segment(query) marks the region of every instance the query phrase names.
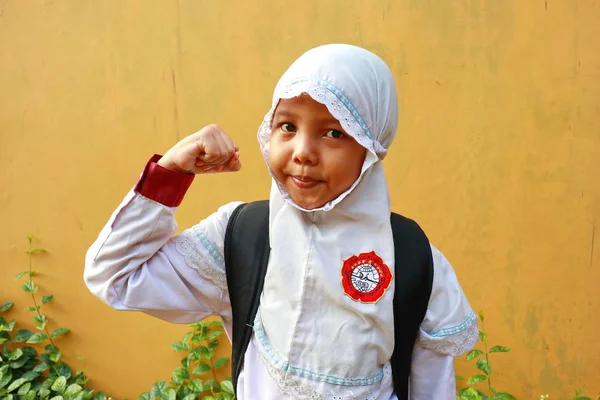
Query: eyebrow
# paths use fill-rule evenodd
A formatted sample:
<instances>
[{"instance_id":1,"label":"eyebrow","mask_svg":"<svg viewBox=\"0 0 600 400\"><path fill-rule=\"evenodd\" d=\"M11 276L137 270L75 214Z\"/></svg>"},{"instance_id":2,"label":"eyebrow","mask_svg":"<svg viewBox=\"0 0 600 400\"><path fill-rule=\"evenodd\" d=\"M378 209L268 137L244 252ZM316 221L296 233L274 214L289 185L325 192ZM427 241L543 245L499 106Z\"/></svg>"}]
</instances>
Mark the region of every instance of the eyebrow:
<instances>
[{"instance_id":1,"label":"eyebrow","mask_svg":"<svg viewBox=\"0 0 600 400\"><path fill-rule=\"evenodd\" d=\"M277 109L274 114L273 118L297 118L298 114L292 111L293 110L283 109ZM332 123L341 125L341 122L334 117L330 115L329 116L321 118L319 118L319 122L324 123Z\"/></svg>"}]
</instances>

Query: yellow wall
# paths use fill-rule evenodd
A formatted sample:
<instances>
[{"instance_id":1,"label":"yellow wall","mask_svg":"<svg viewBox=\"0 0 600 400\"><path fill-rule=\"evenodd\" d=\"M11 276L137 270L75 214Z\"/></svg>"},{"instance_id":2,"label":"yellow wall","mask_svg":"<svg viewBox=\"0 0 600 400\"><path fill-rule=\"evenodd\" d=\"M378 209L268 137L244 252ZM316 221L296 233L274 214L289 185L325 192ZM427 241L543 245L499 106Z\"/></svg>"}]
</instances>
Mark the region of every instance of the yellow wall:
<instances>
[{"instance_id":1,"label":"yellow wall","mask_svg":"<svg viewBox=\"0 0 600 400\"><path fill-rule=\"evenodd\" d=\"M168 345L186 330L140 314L115 312L96 300L83 285L82 272L85 251L137 176L150 154L164 151L182 137L213 121L222 125L241 146L244 165L241 173L197 178L177 216L181 227L190 226L226 201L266 198L270 181L255 141L255 131L269 104L272 89L281 72L305 49L328 42L348 42L369 48L388 61L398 82L402 124L386 165L395 209L420 221L432 240L450 258L475 309L485 309L490 340L514 348L513 353L497 357L495 384L525 399L549 393L562 400L577 387L600 392L600 300L600 243L600 207L600 3L587 1L428 1L424 0L378 1L147 1L33 0L0 2L0 246L2 299L11 298L22 308L29 304L12 277L25 266L26 235L33 233L50 252L39 260L40 284L56 296L49 315L73 331L62 349L73 358L83 354L93 385L121 398L138 394L154 381L167 378L179 361ZM461 363L458 372L466 376L469 370Z\"/></svg>"}]
</instances>

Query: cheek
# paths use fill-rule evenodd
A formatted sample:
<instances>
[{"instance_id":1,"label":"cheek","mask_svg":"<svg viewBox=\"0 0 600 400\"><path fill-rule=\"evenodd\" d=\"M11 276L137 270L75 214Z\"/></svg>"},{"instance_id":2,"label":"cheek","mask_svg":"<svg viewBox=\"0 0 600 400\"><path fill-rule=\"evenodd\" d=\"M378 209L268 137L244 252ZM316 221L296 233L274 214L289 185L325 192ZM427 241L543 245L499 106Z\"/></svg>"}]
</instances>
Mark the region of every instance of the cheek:
<instances>
[{"instance_id":1,"label":"cheek","mask_svg":"<svg viewBox=\"0 0 600 400\"><path fill-rule=\"evenodd\" d=\"M275 170L280 168L285 165L285 149L281 142L272 136L270 140L269 149L269 157L271 168Z\"/></svg>"}]
</instances>

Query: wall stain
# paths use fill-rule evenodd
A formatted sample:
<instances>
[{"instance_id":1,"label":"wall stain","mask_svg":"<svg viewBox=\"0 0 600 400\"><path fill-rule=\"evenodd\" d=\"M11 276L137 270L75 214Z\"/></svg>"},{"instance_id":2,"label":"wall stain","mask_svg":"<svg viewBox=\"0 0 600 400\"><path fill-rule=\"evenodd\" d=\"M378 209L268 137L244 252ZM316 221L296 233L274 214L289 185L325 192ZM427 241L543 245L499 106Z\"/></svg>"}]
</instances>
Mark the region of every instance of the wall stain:
<instances>
[{"instance_id":1,"label":"wall stain","mask_svg":"<svg viewBox=\"0 0 600 400\"><path fill-rule=\"evenodd\" d=\"M592 267L594 250L595 240L595 239L596 219L594 219L592 232L591 243L590 258L589 265L590 269Z\"/></svg>"}]
</instances>

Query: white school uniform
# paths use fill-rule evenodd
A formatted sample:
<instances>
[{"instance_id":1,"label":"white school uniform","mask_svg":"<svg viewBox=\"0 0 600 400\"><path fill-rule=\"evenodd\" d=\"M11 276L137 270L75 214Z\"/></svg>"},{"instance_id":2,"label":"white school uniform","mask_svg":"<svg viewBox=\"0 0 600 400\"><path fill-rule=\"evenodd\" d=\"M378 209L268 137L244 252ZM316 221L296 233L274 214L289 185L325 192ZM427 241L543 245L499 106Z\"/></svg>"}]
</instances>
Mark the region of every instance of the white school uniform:
<instances>
[{"instance_id":1,"label":"white school uniform","mask_svg":"<svg viewBox=\"0 0 600 400\"><path fill-rule=\"evenodd\" d=\"M317 210L304 210L295 203L274 179L270 197L269 238L272 249L252 339L247 350L237 389L238 399L289 399L384 400L395 399L389 361L394 348L393 296L395 275L394 245L389 221L390 209L388 191L381 161L394 137L398 121L396 92L391 73L383 61L368 51L347 45L328 45L311 50L298 59L281 78L274 93L272 106L259 129L258 137L265 160L269 166L269 137L272 114L279 100L305 93L325 105L346 131L368 150L359 180L347 191ZM231 337L231 312L224 268L223 249L225 230L231 213L239 203L229 203L195 226L174 237L176 226L173 214L191 180L152 164L148 165L135 190L128 195L88 252L84 277L91 291L115 309L142 311L159 318L178 323L191 323L212 315L222 316L227 334ZM448 261L432 246L434 269L433 290L414 350L410 383L411 399L453 399L455 395L453 358L474 347L478 334L476 318Z\"/></svg>"}]
</instances>

